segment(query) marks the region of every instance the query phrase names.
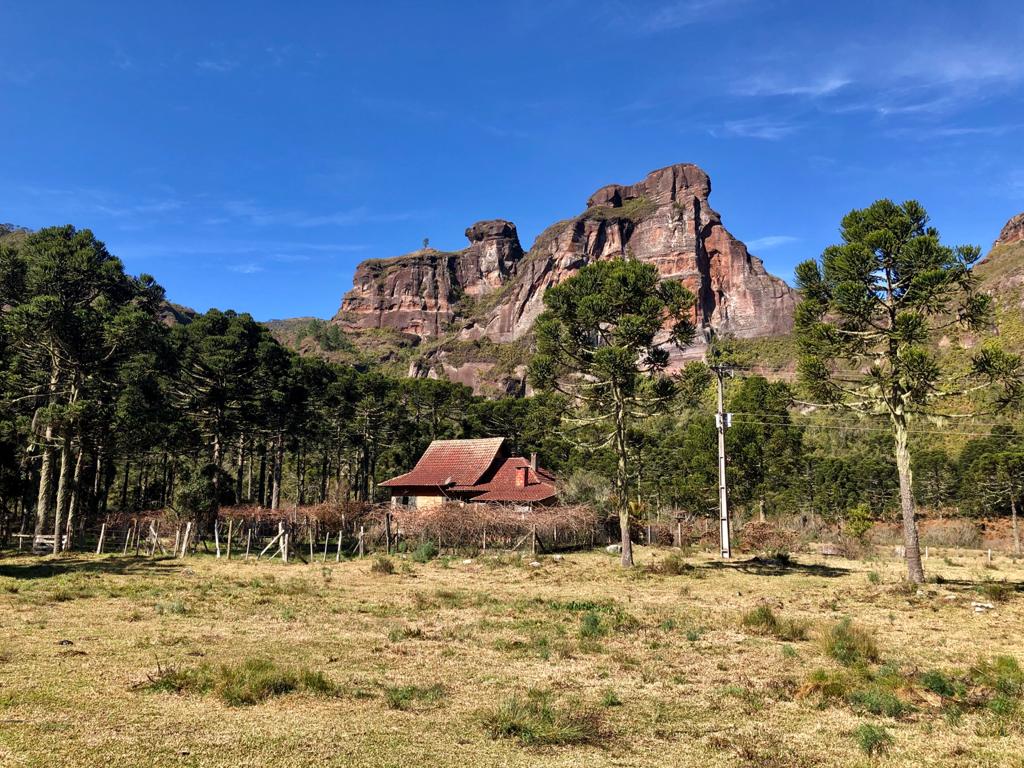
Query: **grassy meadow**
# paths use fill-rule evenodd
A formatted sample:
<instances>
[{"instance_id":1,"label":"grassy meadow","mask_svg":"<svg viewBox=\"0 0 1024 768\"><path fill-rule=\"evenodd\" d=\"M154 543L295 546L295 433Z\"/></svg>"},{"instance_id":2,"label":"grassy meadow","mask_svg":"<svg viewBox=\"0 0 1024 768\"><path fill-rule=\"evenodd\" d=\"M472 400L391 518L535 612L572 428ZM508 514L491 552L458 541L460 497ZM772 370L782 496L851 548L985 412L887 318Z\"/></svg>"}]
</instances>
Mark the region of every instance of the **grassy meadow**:
<instances>
[{"instance_id":1,"label":"grassy meadow","mask_svg":"<svg viewBox=\"0 0 1024 768\"><path fill-rule=\"evenodd\" d=\"M411 557L288 565L197 556L183 560L106 556L37 557L13 554L0 558L0 766L578 766L1024 766L1024 594L1024 563L975 551L931 553L927 586L908 589L898 559L853 561L804 555L781 561L742 557L725 566L705 554L639 548L637 569L626 573L601 550L538 559L503 556L417 561Z\"/></svg>"}]
</instances>

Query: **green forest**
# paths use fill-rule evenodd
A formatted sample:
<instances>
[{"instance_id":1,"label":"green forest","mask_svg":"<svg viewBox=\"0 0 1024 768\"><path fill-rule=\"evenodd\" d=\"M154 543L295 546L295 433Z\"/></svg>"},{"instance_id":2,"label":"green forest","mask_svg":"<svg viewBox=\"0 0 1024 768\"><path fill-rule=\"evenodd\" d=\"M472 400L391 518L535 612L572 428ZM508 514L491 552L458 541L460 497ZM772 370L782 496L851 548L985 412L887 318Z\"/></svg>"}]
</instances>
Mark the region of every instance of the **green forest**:
<instances>
[{"instance_id":1,"label":"green forest","mask_svg":"<svg viewBox=\"0 0 1024 768\"><path fill-rule=\"evenodd\" d=\"M90 230L64 226L30 232L6 225L0 233L0 534L68 532L70 547L108 514L170 509L209 530L221 506L256 505L272 509L331 502L384 500L375 484L408 468L435 438L503 436L522 454L538 453L542 464L559 474L564 502L588 502L611 511L617 469L615 449L565 423L572 402L554 389L523 398L486 399L446 380L398 378L368 365L353 367L301 355L277 342L266 327L247 314L218 309L177 321L156 278L130 275ZM763 370L756 346L722 341L718 349L735 364L725 388L726 409L733 415L726 436L731 500L743 519L801 516L855 532L874 521L896 519L899 509L898 479L890 429L882 418L810 407L796 372ZM693 362L674 378L670 403L632 422L622 439L629 456L624 492L637 519L672 514L714 517L718 501L714 376L704 362ZM992 517L1015 514L1024 490L1024 439L1011 413L962 422L916 422L910 433L915 494L920 507L936 514Z\"/></svg>"}]
</instances>

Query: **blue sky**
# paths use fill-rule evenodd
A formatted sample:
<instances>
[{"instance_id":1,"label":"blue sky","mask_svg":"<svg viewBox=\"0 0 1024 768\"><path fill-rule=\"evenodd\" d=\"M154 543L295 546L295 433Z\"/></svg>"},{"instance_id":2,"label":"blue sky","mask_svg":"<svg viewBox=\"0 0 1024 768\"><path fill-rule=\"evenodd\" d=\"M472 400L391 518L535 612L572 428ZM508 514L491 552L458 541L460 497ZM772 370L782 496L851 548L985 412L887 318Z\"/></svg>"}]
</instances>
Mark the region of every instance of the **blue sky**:
<instances>
[{"instance_id":1,"label":"blue sky","mask_svg":"<svg viewBox=\"0 0 1024 768\"><path fill-rule=\"evenodd\" d=\"M635 181L653 169L676 162L699 163L713 178L712 204L732 231L778 275L791 279L793 266L835 240L840 215L882 196L921 199L947 240L989 246L1005 220L1024 209L1024 4L1013 2L798 2L794 0L531 0L483 2L69 2L0 0L0 220L32 227L66 223L92 228L133 272L153 273L175 301L203 310L213 306L251 312L256 318L333 314L359 260L417 249L425 236L436 248L462 248L464 227L479 219L502 217L516 222L525 246L549 223L580 212L589 193L605 183Z\"/></svg>"}]
</instances>

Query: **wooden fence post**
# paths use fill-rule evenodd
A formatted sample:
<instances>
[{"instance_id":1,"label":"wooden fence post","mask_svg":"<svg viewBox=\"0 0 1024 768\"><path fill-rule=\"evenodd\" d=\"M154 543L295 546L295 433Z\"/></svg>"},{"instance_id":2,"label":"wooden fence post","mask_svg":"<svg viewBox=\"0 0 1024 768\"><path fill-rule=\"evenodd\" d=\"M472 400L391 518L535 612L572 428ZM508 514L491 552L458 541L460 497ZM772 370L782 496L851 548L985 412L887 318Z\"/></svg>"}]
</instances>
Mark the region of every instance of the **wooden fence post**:
<instances>
[{"instance_id":1,"label":"wooden fence post","mask_svg":"<svg viewBox=\"0 0 1024 768\"><path fill-rule=\"evenodd\" d=\"M252 535L252 529L251 524L248 528L247 532L246 547L244 559L247 560L249 556L250 552L251 539Z\"/></svg>"},{"instance_id":2,"label":"wooden fence post","mask_svg":"<svg viewBox=\"0 0 1024 768\"><path fill-rule=\"evenodd\" d=\"M181 544L180 557L183 558L186 556L192 527L192 521L187 521Z\"/></svg>"},{"instance_id":3,"label":"wooden fence post","mask_svg":"<svg viewBox=\"0 0 1024 768\"><path fill-rule=\"evenodd\" d=\"M364 526L360 526L359 536L358 541L358 554L361 559L364 555Z\"/></svg>"},{"instance_id":4,"label":"wooden fence post","mask_svg":"<svg viewBox=\"0 0 1024 768\"><path fill-rule=\"evenodd\" d=\"M229 522L227 539L226 550L226 559L231 560L231 550L233 527L233 518L229 518Z\"/></svg>"},{"instance_id":5,"label":"wooden fence post","mask_svg":"<svg viewBox=\"0 0 1024 768\"><path fill-rule=\"evenodd\" d=\"M216 552L215 556L218 560L221 556L219 537L219 521L215 521L214 537L215 539L215 548Z\"/></svg>"},{"instance_id":6,"label":"wooden fence post","mask_svg":"<svg viewBox=\"0 0 1024 768\"><path fill-rule=\"evenodd\" d=\"M533 524L531 534L531 554L536 557L537 551L537 526Z\"/></svg>"},{"instance_id":7,"label":"wooden fence post","mask_svg":"<svg viewBox=\"0 0 1024 768\"><path fill-rule=\"evenodd\" d=\"M101 531L100 531L96 554L99 555L103 553L104 538L105 538L106 523L104 522L101 526Z\"/></svg>"},{"instance_id":8,"label":"wooden fence post","mask_svg":"<svg viewBox=\"0 0 1024 768\"><path fill-rule=\"evenodd\" d=\"M342 543L342 532L340 529L338 533L337 545L336 558L336 562L340 562L340 558Z\"/></svg>"},{"instance_id":9,"label":"wooden fence post","mask_svg":"<svg viewBox=\"0 0 1024 768\"><path fill-rule=\"evenodd\" d=\"M178 553L180 548L180 541L181 529L180 524L176 528L175 538L175 542L174 553L176 557Z\"/></svg>"}]
</instances>

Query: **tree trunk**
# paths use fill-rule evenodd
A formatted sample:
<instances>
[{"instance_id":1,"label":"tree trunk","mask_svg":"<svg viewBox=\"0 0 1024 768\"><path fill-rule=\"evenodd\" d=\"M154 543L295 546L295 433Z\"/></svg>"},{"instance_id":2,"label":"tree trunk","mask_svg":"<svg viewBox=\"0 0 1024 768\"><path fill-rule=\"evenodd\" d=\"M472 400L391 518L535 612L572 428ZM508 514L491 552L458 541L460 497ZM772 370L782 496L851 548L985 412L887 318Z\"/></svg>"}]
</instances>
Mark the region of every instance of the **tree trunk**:
<instances>
[{"instance_id":1,"label":"tree trunk","mask_svg":"<svg viewBox=\"0 0 1024 768\"><path fill-rule=\"evenodd\" d=\"M616 476L616 504L618 508L621 542L621 565L625 568L633 567L634 563L630 527L630 515L628 503L627 488L628 479L627 470L627 455L625 413L625 405L617 400L615 406L615 447L617 455Z\"/></svg>"},{"instance_id":2,"label":"tree trunk","mask_svg":"<svg viewBox=\"0 0 1024 768\"><path fill-rule=\"evenodd\" d=\"M68 512L71 493L73 465L71 437L69 433L65 432L61 452L61 460L55 508L53 554L61 552L61 541L63 532L63 523Z\"/></svg>"},{"instance_id":3,"label":"tree trunk","mask_svg":"<svg viewBox=\"0 0 1024 768\"><path fill-rule=\"evenodd\" d=\"M53 430L51 425L46 426L42 448L39 483L36 508L35 535L40 536L44 534L46 525L52 515L53 467L55 450L52 444Z\"/></svg>"},{"instance_id":4,"label":"tree trunk","mask_svg":"<svg viewBox=\"0 0 1024 768\"><path fill-rule=\"evenodd\" d=\"M283 435L279 433L275 440L271 498L271 503L270 508L273 510L278 510L280 506L280 499L283 461L284 455L284 448Z\"/></svg>"},{"instance_id":5,"label":"tree trunk","mask_svg":"<svg viewBox=\"0 0 1024 768\"><path fill-rule=\"evenodd\" d=\"M1014 494L1011 490L1010 496L1011 518L1014 552L1017 556L1021 554L1021 544L1018 523L1018 513L1016 499Z\"/></svg>"},{"instance_id":6,"label":"tree trunk","mask_svg":"<svg viewBox=\"0 0 1024 768\"><path fill-rule=\"evenodd\" d=\"M77 520L77 514L81 496L81 476L84 450L80 447L77 452L73 474L72 487L68 509L66 528L66 540L63 547L63 551L69 551L72 547L74 535L74 530Z\"/></svg>"},{"instance_id":7,"label":"tree trunk","mask_svg":"<svg viewBox=\"0 0 1024 768\"><path fill-rule=\"evenodd\" d=\"M239 436L238 440L236 469L235 500L235 504L241 504L243 497L243 476L245 464L245 440L244 436Z\"/></svg>"},{"instance_id":8,"label":"tree trunk","mask_svg":"<svg viewBox=\"0 0 1024 768\"><path fill-rule=\"evenodd\" d=\"M260 450L260 455L259 474L257 488L258 506L262 508L266 505L266 481L267 459L267 447L265 442L262 442Z\"/></svg>"},{"instance_id":9,"label":"tree trunk","mask_svg":"<svg viewBox=\"0 0 1024 768\"><path fill-rule=\"evenodd\" d=\"M908 443L909 435L905 417L897 415L892 420L895 440L895 455L899 480L900 498L904 537L905 554L909 581L916 583L923 583L924 575L920 549L912 482L911 458Z\"/></svg>"}]
</instances>

